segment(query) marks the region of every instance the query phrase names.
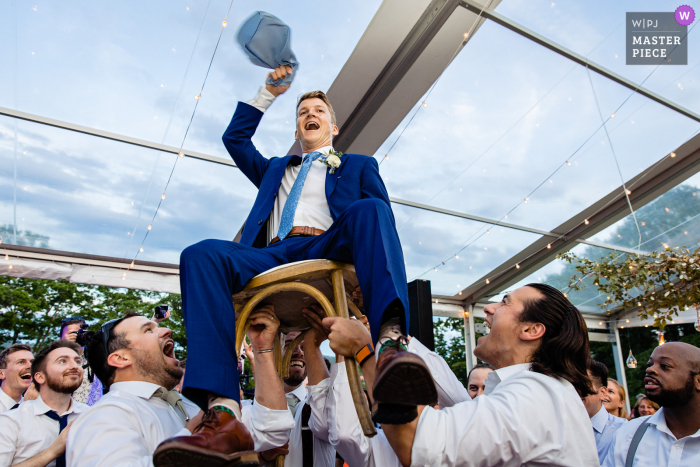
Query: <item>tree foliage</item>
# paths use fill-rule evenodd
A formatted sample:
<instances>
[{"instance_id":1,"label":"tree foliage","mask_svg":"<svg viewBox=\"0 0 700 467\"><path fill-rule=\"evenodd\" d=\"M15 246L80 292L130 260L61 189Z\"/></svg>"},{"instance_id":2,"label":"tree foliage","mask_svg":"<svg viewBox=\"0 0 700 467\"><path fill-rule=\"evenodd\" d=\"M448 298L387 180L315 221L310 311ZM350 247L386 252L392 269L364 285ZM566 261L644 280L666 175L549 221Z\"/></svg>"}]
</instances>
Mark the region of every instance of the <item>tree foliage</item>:
<instances>
[{"instance_id":1,"label":"tree foliage","mask_svg":"<svg viewBox=\"0 0 700 467\"><path fill-rule=\"evenodd\" d=\"M638 314L643 319L654 318L654 326L663 329L681 309L685 310L698 304L700 300L700 248L692 251L685 247L666 247L663 251L651 253L647 256L629 255L623 256L612 254L597 261L579 257L569 252L558 256L569 263L575 263L579 274L571 277L569 287L573 290L579 290L584 277L593 278L593 284L606 295L606 300L598 306L606 310L612 307L627 309L638 308Z\"/></svg>"},{"instance_id":2,"label":"tree foliage","mask_svg":"<svg viewBox=\"0 0 700 467\"><path fill-rule=\"evenodd\" d=\"M127 311L134 311L150 318L156 305L171 305L171 316L169 320L160 324L172 329L172 337L177 344L178 357L183 358L186 354L186 339L182 314L181 300L179 295L129 289L117 289L105 287L74 284L66 281L29 279L0 276L0 343L10 344L19 342L31 344L35 352L59 337L61 319L66 317L83 316L94 330L103 322L121 316Z\"/></svg>"}]
</instances>

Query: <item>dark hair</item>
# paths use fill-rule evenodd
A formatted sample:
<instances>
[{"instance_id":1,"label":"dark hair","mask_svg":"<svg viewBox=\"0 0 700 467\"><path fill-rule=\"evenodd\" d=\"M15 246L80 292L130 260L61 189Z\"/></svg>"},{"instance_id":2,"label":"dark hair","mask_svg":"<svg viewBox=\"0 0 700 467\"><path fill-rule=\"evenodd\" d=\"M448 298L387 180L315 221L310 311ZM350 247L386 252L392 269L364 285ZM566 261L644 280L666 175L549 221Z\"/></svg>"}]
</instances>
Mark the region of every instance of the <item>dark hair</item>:
<instances>
[{"instance_id":1,"label":"dark hair","mask_svg":"<svg viewBox=\"0 0 700 467\"><path fill-rule=\"evenodd\" d=\"M313 91L302 94L299 98L296 107L297 113L302 101L309 99L314 98L321 99L327 106L331 116L331 121L333 125L336 125L336 116L333 108L326 94L322 91L318 90L319 91Z\"/></svg>"},{"instance_id":2,"label":"dark hair","mask_svg":"<svg viewBox=\"0 0 700 467\"><path fill-rule=\"evenodd\" d=\"M85 347L85 354L90 370L103 383L103 388L105 395L109 390L109 388L114 381L116 368L109 365L107 361L108 356L118 350L130 347L130 341L126 338L124 333L116 333L112 327L110 334L108 344L108 354L105 353L102 329L95 331L87 331L78 335L77 342ZM127 312L120 320L122 321L128 318L142 315L132 312Z\"/></svg>"},{"instance_id":3,"label":"dark hair","mask_svg":"<svg viewBox=\"0 0 700 467\"><path fill-rule=\"evenodd\" d=\"M32 350L30 346L25 344L14 344L0 352L0 369L6 369L8 362L8 357L13 353L20 351L27 351L31 352Z\"/></svg>"},{"instance_id":4,"label":"dark hair","mask_svg":"<svg viewBox=\"0 0 700 467\"><path fill-rule=\"evenodd\" d=\"M43 349L36 354L31 366L31 377L38 390L40 385L35 378L35 374L39 372L46 372L47 361L46 361L48 354L54 350L61 348L68 348L74 350L79 356L81 348L77 343L66 340L58 340L53 342L48 346Z\"/></svg>"},{"instance_id":5,"label":"dark hair","mask_svg":"<svg viewBox=\"0 0 700 467\"><path fill-rule=\"evenodd\" d=\"M545 332L541 344L531 357L531 370L552 377L559 377L567 380L572 384L582 398L595 393L592 389L590 379L587 372L590 358L590 351L587 326L579 310L569 302L562 292L546 284L531 283L525 286L535 289L541 294L540 298L528 300L524 303L524 308L519 318L521 322L540 323L545 326Z\"/></svg>"},{"instance_id":6,"label":"dark hair","mask_svg":"<svg viewBox=\"0 0 700 467\"><path fill-rule=\"evenodd\" d=\"M61 324L59 332L59 337L62 336L64 329L68 326L74 324L81 324L85 323L85 320L81 318L82 319L75 319L64 321L61 322Z\"/></svg>"},{"instance_id":7,"label":"dark hair","mask_svg":"<svg viewBox=\"0 0 700 467\"><path fill-rule=\"evenodd\" d=\"M598 361L591 359L589 363L588 369L591 375L590 377L594 388L600 388L608 385L608 376L609 372L606 366L602 363Z\"/></svg>"},{"instance_id":8,"label":"dark hair","mask_svg":"<svg viewBox=\"0 0 700 467\"><path fill-rule=\"evenodd\" d=\"M324 362L328 371L332 370L331 369L331 363L328 358L325 358L324 356Z\"/></svg>"},{"instance_id":9,"label":"dark hair","mask_svg":"<svg viewBox=\"0 0 700 467\"><path fill-rule=\"evenodd\" d=\"M492 366L488 364L482 363L483 364L478 364L473 367L468 373L467 378L467 385L469 381L469 379L473 371L478 369L485 368L492 370L494 370Z\"/></svg>"}]
</instances>

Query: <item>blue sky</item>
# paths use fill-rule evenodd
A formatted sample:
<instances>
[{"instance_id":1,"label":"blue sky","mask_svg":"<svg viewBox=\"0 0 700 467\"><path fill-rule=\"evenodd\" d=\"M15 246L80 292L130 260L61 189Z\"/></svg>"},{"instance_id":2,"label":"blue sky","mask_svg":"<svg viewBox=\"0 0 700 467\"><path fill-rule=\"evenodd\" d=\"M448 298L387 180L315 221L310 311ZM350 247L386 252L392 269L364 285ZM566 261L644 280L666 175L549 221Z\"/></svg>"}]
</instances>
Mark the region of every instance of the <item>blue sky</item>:
<instances>
[{"instance_id":1,"label":"blue sky","mask_svg":"<svg viewBox=\"0 0 700 467\"><path fill-rule=\"evenodd\" d=\"M497 219L508 213L507 221L541 229L553 228L621 184L609 142L602 128L598 108L605 118L617 114L607 124L613 148L626 180L676 148L700 129L700 124L593 73L494 23L487 21L450 65L411 122L412 111L374 156L380 161L394 145L380 169L391 196ZM1 3L0 11L0 106L174 146L181 144L230 2L222 1L42 1ZM14 163L17 159L17 227L49 236L52 249L130 258L135 254L175 161L176 156L0 116L0 224L13 223ZM251 99L267 73L249 62L233 39L237 25L258 8L279 16L293 28L292 46L301 64L294 86L269 109L253 141L266 157L285 154L293 142L295 98L309 89L328 89L382 2L375 0L341 2L319 1L235 1L184 147L227 158L220 138L239 100ZM688 66L625 66L625 11L673 11L679 4L655 1L565 1L503 0L496 11L622 75L694 111L700 113L700 32L690 32ZM255 189L237 169L186 158L179 160L168 193L140 259L176 263L183 247L206 238L233 239L255 198ZM484 224L394 205L410 278L431 279L434 293L454 294L537 239L538 235L498 228L474 241L486 228ZM424 273L468 244L458 260L449 261L436 272ZM614 228L599 238L614 235Z\"/></svg>"}]
</instances>

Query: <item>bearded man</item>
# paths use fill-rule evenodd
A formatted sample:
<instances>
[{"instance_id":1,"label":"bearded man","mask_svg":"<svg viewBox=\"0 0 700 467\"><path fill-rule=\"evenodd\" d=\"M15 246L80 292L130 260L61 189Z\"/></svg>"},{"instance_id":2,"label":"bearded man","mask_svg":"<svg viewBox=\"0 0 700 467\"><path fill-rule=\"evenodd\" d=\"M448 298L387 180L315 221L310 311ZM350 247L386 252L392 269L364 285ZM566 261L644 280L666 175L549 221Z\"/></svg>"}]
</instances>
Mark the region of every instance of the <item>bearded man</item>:
<instances>
[{"instance_id":1,"label":"bearded man","mask_svg":"<svg viewBox=\"0 0 700 467\"><path fill-rule=\"evenodd\" d=\"M700 349L690 344L679 342L670 342L656 347L648 361L644 380L646 397L662 407L654 415L633 419L616 431L603 464L604 467L631 465L635 467L668 466L688 467L700 465Z\"/></svg>"},{"instance_id":2,"label":"bearded man","mask_svg":"<svg viewBox=\"0 0 700 467\"><path fill-rule=\"evenodd\" d=\"M30 467L39 466L66 467L65 451L68 428L74 419L89 407L72 399L71 394L82 384L83 374L80 346L67 340L60 340L54 342L37 354L32 362L31 371L33 381L40 395L35 399L26 401L16 408L0 414L0 465Z\"/></svg>"}]
</instances>

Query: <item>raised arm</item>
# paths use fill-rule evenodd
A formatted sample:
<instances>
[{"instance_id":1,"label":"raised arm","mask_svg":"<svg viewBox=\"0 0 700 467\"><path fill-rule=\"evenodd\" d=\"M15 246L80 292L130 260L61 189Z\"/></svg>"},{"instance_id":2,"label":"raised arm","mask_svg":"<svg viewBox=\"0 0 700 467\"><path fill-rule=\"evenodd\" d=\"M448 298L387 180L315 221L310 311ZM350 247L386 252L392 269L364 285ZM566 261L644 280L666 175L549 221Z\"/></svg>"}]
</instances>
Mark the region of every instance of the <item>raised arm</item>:
<instances>
[{"instance_id":1,"label":"raised arm","mask_svg":"<svg viewBox=\"0 0 700 467\"><path fill-rule=\"evenodd\" d=\"M265 173L269 165L269 161L256 149L252 141L253 136L266 108L271 104L272 100L286 91L290 86L278 86L266 85L265 91L271 95L272 99L261 98L260 95L248 103L239 102L232 119L222 138L224 145L234 161L247 178L259 188ZM267 76L273 77L280 76L285 77L287 72L291 73L291 67L281 67L276 69Z\"/></svg>"}]
</instances>

